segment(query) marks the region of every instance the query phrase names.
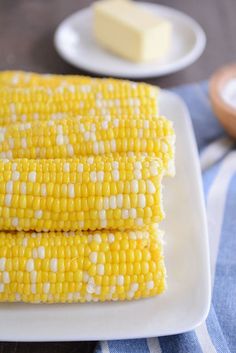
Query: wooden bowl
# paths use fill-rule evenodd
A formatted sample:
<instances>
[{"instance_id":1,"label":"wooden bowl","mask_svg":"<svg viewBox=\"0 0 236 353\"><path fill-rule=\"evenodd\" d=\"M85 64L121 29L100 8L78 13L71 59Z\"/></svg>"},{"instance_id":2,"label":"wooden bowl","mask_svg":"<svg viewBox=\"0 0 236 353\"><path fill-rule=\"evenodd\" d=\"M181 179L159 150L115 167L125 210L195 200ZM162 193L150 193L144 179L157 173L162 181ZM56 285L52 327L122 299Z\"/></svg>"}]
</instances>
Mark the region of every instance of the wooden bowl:
<instances>
[{"instance_id":1,"label":"wooden bowl","mask_svg":"<svg viewBox=\"0 0 236 353\"><path fill-rule=\"evenodd\" d=\"M209 91L210 99L212 104L213 110L216 116L230 136L236 138L236 109L232 107L223 100L221 93L224 87L228 80L232 79L236 79L236 64L232 64L224 67L220 69L212 76L210 80Z\"/></svg>"}]
</instances>

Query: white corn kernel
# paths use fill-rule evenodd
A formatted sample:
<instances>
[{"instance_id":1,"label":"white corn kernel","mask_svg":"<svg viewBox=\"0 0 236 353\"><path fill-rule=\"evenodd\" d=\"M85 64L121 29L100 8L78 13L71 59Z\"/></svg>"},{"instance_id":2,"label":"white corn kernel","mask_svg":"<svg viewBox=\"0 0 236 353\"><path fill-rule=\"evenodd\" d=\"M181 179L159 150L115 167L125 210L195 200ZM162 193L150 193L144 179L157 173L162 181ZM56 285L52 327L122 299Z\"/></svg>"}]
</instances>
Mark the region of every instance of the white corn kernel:
<instances>
[{"instance_id":1,"label":"white corn kernel","mask_svg":"<svg viewBox=\"0 0 236 353\"><path fill-rule=\"evenodd\" d=\"M91 171L93 172L90 172L90 178L91 182L94 182L94 184L97 180L97 173L95 171Z\"/></svg>"},{"instance_id":2,"label":"white corn kernel","mask_svg":"<svg viewBox=\"0 0 236 353\"><path fill-rule=\"evenodd\" d=\"M112 174L114 181L119 181L119 171L118 170L114 170L113 169Z\"/></svg>"},{"instance_id":3,"label":"white corn kernel","mask_svg":"<svg viewBox=\"0 0 236 353\"><path fill-rule=\"evenodd\" d=\"M64 172L70 172L70 165L67 161L66 164L65 162L63 168Z\"/></svg>"},{"instance_id":4,"label":"white corn kernel","mask_svg":"<svg viewBox=\"0 0 236 353\"><path fill-rule=\"evenodd\" d=\"M48 294L50 290L50 283L46 282L43 284L43 290L44 294Z\"/></svg>"},{"instance_id":5,"label":"white corn kernel","mask_svg":"<svg viewBox=\"0 0 236 353\"><path fill-rule=\"evenodd\" d=\"M28 259L26 263L26 269L29 273L30 272L34 270L34 260L32 259Z\"/></svg>"},{"instance_id":6,"label":"white corn kernel","mask_svg":"<svg viewBox=\"0 0 236 353\"><path fill-rule=\"evenodd\" d=\"M20 176L20 173L17 171L13 171L12 176L12 180L15 181L19 180Z\"/></svg>"},{"instance_id":7,"label":"white corn kernel","mask_svg":"<svg viewBox=\"0 0 236 353\"><path fill-rule=\"evenodd\" d=\"M104 269L104 265L102 264L98 264L97 269L98 276L99 275L104 275L105 271Z\"/></svg>"},{"instance_id":8,"label":"white corn kernel","mask_svg":"<svg viewBox=\"0 0 236 353\"><path fill-rule=\"evenodd\" d=\"M8 207L11 205L12 195L13 194L6 194L5 197L5 205Z\"/></svg>"},{"instance_id":9,"label":"white corn kernel","mask_svg":"<svg viewBox=\"0 0 236 353\"><path fill-rule=\"evenodd\" d=\"M138 181L134 179L134 180L131 181L131 192L133 193L137 193L139 188L138 185Z\"/></svg>"},{"instance_id":10,"label":"white corn kernel","mask_svg":"<svg viewBox=\"0 0 236 353\"><path fill-rule=\"evenodd\" d=\"M4 271L5 269L6 262L6 258L5 257L1 257L3 258L0 258L0 271Z\"/></svg>"},{"instance_id":11,"label":"white corn kernel","mask_svg":"<svg viewBox=\"0 0 236 353\"><path fill-rule=\"evenodd\" d=\"M52 258L50 261L50 271L55 272L57 272L58 265L58 261L57 258Z\"/></svg>"},{"instance_id":12,"label":"white corn kernel","mask_svg":"<svg viewBox=\"0 0 236 353\"><path fill-rule=\"evenodd\" d=\"M151 194L154 194L156 192L156 188L152 181L151 180L147 180L146 182L147 186L147 192Z\"/></svg>"},{"instance_id":13,"label":"white corn kernel","mask_svg":"<svg viewBox=\"0 0 236 353\"><path fill-rule=\"evenodd\" d=\"M38 252L38 256L40 259L44 259L45 257L45 248L43 246L39 246L37 250Z\"/></svg>"},{"instance_id":14,"label":"white corn kernel","mask_svg":"<svg viewBox=\"0 0 236 353\"><path fill-rule=\"evenodd\" d=\"M43 214L42 210L36 210L34 214L35 218L37 219L41 219Z\"/></svg>"},{"instance_id":15,"label":"white corn kernel","mask_svg":"<svg viewBox=\"0 0 236 353\"><path fill-rule=\"evenodd\" d=\"M154 282L152 281L148 281L150 282L147 282L146 286L148 290L150 290L154 288Z\"/></svg>"},{"instance_id":16,"label":"white corn kernel","mask_svg":"<svg viewBox=\"0 0 236 353\"><path fill-rule=\"evenodd\" d=\"M122 275L118 275L117 278L117 284L121 286L122 285L124 285L124 276Z\"/></svg>"},{"instance_id":17,"label":"white corn kernel","mask_svg":"<svg viewBox=\"0 0 236 353\"><path fill-rule=\"evenodd\" d=\"M26 183L25 182L21 182L20 187L20 193L25 195L26 193Z\"/></svg>"},{"instance_id":18,"label":"white corn kernel","mask_svg":"<svg viewBox=\"0 0 236 353\"><path fill-rule=\"evenodd\" d=\"M17 217L13 217L15 218L12 218L12 225L13 227L17 227L19 223L19 219Z\"/></svg>"},{"instance_id":19,"label":"white corn kernel","mask_svg":"<svg viewBox=\"0 0 236 353\"><path fill-rule=\"evenodd\" d=\"M117 198L117 206L118 208L122 208L123 204L123 195L122 194L118 194L116 198Z\"/></svg>"},{"instance_id":20,"label":"white corn kernel","mask_svg":"<svg viewBox=\"0 0 236 353\"><path fill-rule=\"evenodd\" d=\"M113 243L115 241L115 237L114 234L110 233L109 232L108 239L109 243Z\"/></svg>"},{"instance_id":21,"label":"white corn kernel","mask_svg":"<svg viewBox=\"0 0 236 353\"><path fill-rule=\"evenodd\" d=\"M99 182L103 182L104 180L104 172L102 171L98 171L97 174L97 179Z\"/></svg>"},{"instance_id":22,"label":"white corn kernel","mask_svg":"<svg viewBox=\"0 0 236 353\"><path fill-rule=\"evenodd\" d=\"M128 219L129 217L129 211L126 209L122 209L122 213L121 211L122 217L124 219Z\"/></svg>"},{"instance_id":23,"label":"white corn kernel","mask_svg":"<svg viewBox=\"0 0 236 353\"><path fill-rule=\"evenodd\" d=\"M75 193L74 184L70 183L68 185L68 195L70 198L74 198L75 197Z\"/></svg>"},{"instance_id":24,"label":"white corn kernel","mask_svg":"<svg viewBox=\"0 0 236 353\"><path fill-rule=\"evenodd\" d=\"M97 261L97 252L92 252L89 254L89 258L92 263L96 263Z\"/></svg>"},{"instance_id":25,"label":"white corn kernel","mask_svg":"<svg viewBox=\"0 0 236 353\"><path fill-rule=\"evenodd\" d=\"M117 207L116 200L116 196L112 195L111 197L110 195L110 202L109 200L110 206L111 209L116 209Z\"/></svg>"},{"instance_id":26,"label":"white corn kernel","mask_svg":"<svg viewBox=\"0 0 236 353\"><path fill-rule=\"evenodd\" d=\"M12 194L13 192L13 182L14 181L10 180L6 183L6 193L8 194Z\"/></svg>"},{"instance_id":27,"label":"white corn kernel","mask_svg":"<svg viewBox=\"0 0 236 353\"><path fill-rule=\"evenodd\" d=\"M36 172L34 171L30 171L32 172L29 172L28 176L28 180L31 182L36 182Z\"/></svg>"}]
</instances>

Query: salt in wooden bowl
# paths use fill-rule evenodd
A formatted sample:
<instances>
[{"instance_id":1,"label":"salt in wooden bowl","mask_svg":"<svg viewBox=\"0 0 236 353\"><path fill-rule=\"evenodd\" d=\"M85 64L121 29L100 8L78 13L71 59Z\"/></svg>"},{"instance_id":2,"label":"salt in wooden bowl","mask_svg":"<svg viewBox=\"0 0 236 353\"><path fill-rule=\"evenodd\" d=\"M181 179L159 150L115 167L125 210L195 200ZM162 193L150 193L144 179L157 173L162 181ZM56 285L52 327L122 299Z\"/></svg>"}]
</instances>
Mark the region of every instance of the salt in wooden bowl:
<instances>
[{"instance_id":1,"label":"salt in wooden bowl","mask_svg":"<svg viewBox=\"0 0 236 353\"><path fill-rule=\"evenodd\" d=\"M236 63L231 65L225 66L217 71L210 79L209 91L210 99L212 104L213 110L216 116L230 136L236 138ZM235 102L233 99L235 95Z\"/></svg>"}]
</instances>

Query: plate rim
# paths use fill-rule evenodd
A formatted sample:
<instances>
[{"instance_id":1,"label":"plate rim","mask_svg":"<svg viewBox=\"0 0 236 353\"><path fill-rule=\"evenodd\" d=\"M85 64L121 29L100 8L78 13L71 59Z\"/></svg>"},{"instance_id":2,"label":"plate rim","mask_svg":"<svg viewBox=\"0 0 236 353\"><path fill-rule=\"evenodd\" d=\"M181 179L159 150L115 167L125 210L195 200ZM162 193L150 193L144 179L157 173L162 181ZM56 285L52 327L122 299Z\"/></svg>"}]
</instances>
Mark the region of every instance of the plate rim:
<instances>
[{"instance_id":1,"label":"plate rim","mask_svg":"<svg viewBox=\"0 0 236 353\"><path fill-rule=\"evenodd\" d=\"M115 336L111 337L111 335L107 336L85 335L82 337L76 336L75 334L69 335L65 334L64 336L59 333L57 336L54 334L45 336L45 332L41 337L37 334L27 336L27 331L23 328L18 330L18 335L11 338L11 330L9 329L8 333L0 331L0 340L33 342L38 341L50 342L55 341L82 341L113 340L123 339L146 338L155 336L159 336L178 334L192 330L201 324L206 318L210 309L211 298L210 271L209 248L208 231L203 192L202 181L196 141L193 130L193 127L189 112L187 107L183 100L176 94L168 90L162 90L164 96L177 100L183 110L184 114L184 120L188 127L188 141L191 145L191 150L194 155L194 163L196 172L196 177L195 181L200 186L197 194L200 207L199 208L201 213L200 216L202 227L204 232L203 237L205 260L207 266L205 275L206 287L206 292L204 295L204 305L201 306L202 310L197 317L194 318L191 325L182 325L179 330L175 330L169 331L166 329L159 333L155 331L155 324L148 334L144 332L144 336L138 334L138 335L133 334L121 335L117 332ZM16 304L26 306L31 304L18 303ZM18 323L20 329L21 324ZM1 314L1 307L0 312Z\"/></svg>"},{"instance_id":2,"label":"plate rim","mask_svg":"<svg viewBox=\"0 0 236 353\"><path fill-rule=\"evenodd\" d=\"M143 1L138 3L150 9L155 8L165 10L189 24L194 32L196 43L192 50L175 62L162 68L157 66L153 68L147 69L145 67L145 73L140 69L137 68L137 71L130 74L122 71L122 68L116 72L109 68L101 69L95 69L83 63L82 64L68 54L66 50L62 48L60 36L62 31L73 18L84 13L91 11L91 6L81 9L73 13L61 21L61 22L55 30L53 40L54 46L57 52L65 61L78 68L94 74L109 76L137 79L155 77L161 77L181 70L191 65L201 56L205 49L207 40L205 32L198 22L195 19L183 12L174 8L167 6Z\"/></svg>"}]
</instances>

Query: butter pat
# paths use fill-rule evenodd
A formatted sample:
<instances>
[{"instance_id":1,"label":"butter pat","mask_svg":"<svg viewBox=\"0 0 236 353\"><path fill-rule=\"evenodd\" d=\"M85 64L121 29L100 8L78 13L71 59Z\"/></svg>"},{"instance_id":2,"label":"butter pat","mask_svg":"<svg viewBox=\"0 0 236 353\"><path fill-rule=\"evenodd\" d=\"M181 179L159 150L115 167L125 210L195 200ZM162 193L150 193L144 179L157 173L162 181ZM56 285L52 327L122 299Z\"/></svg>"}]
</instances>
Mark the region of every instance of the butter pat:
<instances>
[{"instance_id":1,"label":"butter pat","mask_svg":"<svg viewBox=\"0 0 236 353\"><path fill-rule=\"evenodd\" d=\"M135 62L145 62L161 58L166 55L170 47L171 41L171 23L154 15L150 12L142 8L133 1L125 0L102 0L97 2L93 5L94 25L94 34L97 42L107 49L120 56Z\"/></svg>"}]
</instances>

